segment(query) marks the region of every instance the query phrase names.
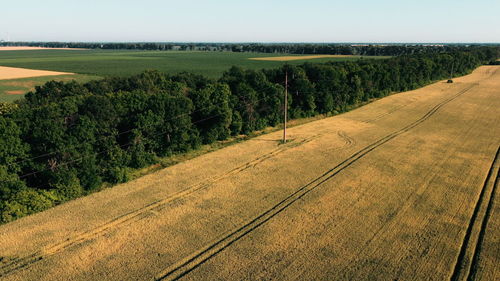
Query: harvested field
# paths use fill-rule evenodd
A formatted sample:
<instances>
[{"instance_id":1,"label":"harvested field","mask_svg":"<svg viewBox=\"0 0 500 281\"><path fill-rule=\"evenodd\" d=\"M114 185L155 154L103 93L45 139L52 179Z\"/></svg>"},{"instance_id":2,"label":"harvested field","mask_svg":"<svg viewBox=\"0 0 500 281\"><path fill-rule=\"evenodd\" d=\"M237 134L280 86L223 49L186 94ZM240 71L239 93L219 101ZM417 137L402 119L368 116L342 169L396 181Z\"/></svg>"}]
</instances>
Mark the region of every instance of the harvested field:
<instances>
[{"instance_id":1,"label":"harvested field","mask_svg":"<svg viewBox=\"0 0 500 281\"><path fill-rule=\"evenodd\" d=\"M288 129L290 143L279 145L281 131L264 135L196 158L133 181L59 206L0 227L0 279L5 280L201 280L436 280L454 279L499 280L500 247L498 190L500 130L500 66L483 66L470 75L455 79L451 85L442 81L418 90L393 95L347 113Z\"/></svg>"},{"instance_id":2,"label":"harvested field","mask_svg":"<svg viewBox=\"0 0 500 281\"><path fill-rule=\"evenodd\" d=\"M40 70L20 68L8 67L0 66L0 80L17 79L21 78L36 77L49 76L66 75L70 75L74 73L59 72Z\"/></svg>"},{"instance_id":3,"label":"harvested field","mask_svg":"<svg viewBox=\"0 0 500 281\"><path fill-rule=\"evenodd\" d=\"M36 50L85 50L87 49L79 48L54 48L40 47L36 47L18 46L0 46L0 51L17 51Z\"/></svg>"},{"instance_id":4,"label":"harvested field","mask_svg":"<svg viewBox=\"0 0 500 281\"><path fill-rule=\"evenodd\" d=\"M356 57L358 56L346 55L305 55L301 56L285 56L267 57L249 58L250 60L269 61L287 61L302 60L306 60L324 58L347 58Z\"/></svg>"}]
</instances>

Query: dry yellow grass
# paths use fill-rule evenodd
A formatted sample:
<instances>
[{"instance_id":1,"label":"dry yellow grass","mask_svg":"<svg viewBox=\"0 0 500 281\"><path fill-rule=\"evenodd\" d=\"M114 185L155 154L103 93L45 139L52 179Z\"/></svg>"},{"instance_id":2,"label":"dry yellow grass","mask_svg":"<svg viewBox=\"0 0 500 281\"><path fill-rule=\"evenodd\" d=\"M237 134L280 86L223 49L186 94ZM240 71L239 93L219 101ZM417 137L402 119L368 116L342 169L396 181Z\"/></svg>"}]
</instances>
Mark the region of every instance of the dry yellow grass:
<instances>
[{"instance_id":1,"label":"dry yellow grass","mask_svg":"<svg viewBox=\"0 0 500 281\"><path fill-rule=\"evenodd\" d=\"M74 73L59 72L42 70L38 70L21 68L8 67L0 66L0 80L17 79L22 78L37 77L46 76L69 75L73 74Z\"/></svg>"},{"instance_id":2,"label":"dry yellow grass","mask_svg":"<svg viewBox=\"0 0 500 281\"><path fill-rule=\"evenodd\" d=\"M309 55L305 56L283 56L271 57L267 57L249 58L250 60L269 61L283 61L304 60L310 59L327 58L339 58L352 57L352 55Z\"/></svg>"},{"instance_id":3,"label":"dry yellow grass","mask_svg":"<svg viewBox=\"0 0 500 281\"><path fill-rule=\"evenodd\" d=\"M36 47L18 46L0 46L0 51L12 51L31 50L85 50L87 49L75 48L54 48L40 47Z\"/></svg>"},{"instance_id":4,"label":"dry yellow grass","mask_svg":"<svg viewBox=\"0 0 500 281\"><path fill-rule=\"evenodd\" d=\"M500 124L500 66L485 66L451 84L440 82L418 90L394 95L345 114L295 127L288 130L292 141L279 146L280 132L272 133L207 154L138 179L0 227L0 276L5 280L170 280L182 276L187 280L244 280L267 279L290 280L443 280L451 278L458 262L466 269L473 268L478 280L498 280L499 244L498 191L488 174L498 175L499 161L492 163L499 144ZM469 270L460 270L458 276L461 281L467 276ZM469 263L477 257L476 267Z\"/></svg>"}]
</instances>

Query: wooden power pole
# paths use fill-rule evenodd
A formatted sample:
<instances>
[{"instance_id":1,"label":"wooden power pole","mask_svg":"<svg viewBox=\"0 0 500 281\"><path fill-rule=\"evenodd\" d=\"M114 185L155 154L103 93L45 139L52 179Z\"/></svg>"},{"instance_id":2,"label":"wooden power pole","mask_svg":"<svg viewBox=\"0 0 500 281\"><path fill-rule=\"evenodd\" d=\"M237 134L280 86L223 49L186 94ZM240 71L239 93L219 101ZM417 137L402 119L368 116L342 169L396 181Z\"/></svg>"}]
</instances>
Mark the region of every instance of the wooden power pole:
<instances>
[{"instance_id":1,"label":"wooden power pole","mask_svg":"<svg viewBox=\"0 0 500 281\"><path fill-rule=\"evenodd\" d=\"M452 79L454 74L454 61L453 61L451 70L450 75L450 79Z\"/></svg>"},{"instance_id":2,"label":"wooden power pole","mask_svg":"<svg viewBox=\"0 0 500 281\"><path fill-rule=\"evenodd\" d=\"M286 138L287 118L287 110L288 104L287 100L288 90L288 76L286 71L285 78L285 84L284 103L284 122L283 139L283 143L286 143Z\"/></svg>"},{"instance_id":3,"label":"wooden power pole","mask_svg":"<svg viewBox=\"0 0 500 281\"><path fill-rule=\"evenodd\" d=\"M450 71L450 77L448 81L446 82L449 83L453 83L453 82L452 78L453 80L454 66L454 60L452 63L451 73Z\"/></svg>"}]
</instances>

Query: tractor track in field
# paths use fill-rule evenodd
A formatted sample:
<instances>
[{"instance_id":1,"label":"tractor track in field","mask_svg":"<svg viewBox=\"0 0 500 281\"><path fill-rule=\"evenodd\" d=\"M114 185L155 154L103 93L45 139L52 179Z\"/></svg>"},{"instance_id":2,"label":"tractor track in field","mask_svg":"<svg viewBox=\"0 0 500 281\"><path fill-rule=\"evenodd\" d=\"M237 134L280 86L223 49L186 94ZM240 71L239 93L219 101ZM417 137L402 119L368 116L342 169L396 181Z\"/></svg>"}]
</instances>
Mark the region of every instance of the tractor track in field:
<instances>
[{"instance_id":1,"label":"tractor track in field","mask_svg":"<svg viewBox=\"0 0 500 281\"><path fill-rule=\"evenodd\" d=\"M396 214L406 213L410 209L412 205L416 203L415 198L412 199L412 195L418 194L422 194L427 191L438 174L447 172L444 170L438 171L434 170L436 173L422 186L414 190L414 192L404 199L400 206L392 212ZM353 254L361 256L364 251L364 249L369 247L370 243L378 237L383 237L385 233L389 232L390 230L397 222L391 218L388 223L379 227L361 247L359 247L359 250ZM457 135L452 142L448 143L449 147L454 147L462 138L466 139L473 136L471 133L472 126L464 133L466 134ZM430 251L430 246L418 248L412 252L412 255L419 255L424 259L424 253ZM358 262L350 268L350 272L357 272L366 265L369 264L365 261L363 262ZM343 269L338 272L341 273L342 279L354 280L359 279L357 275L347 275L347 270ZM444 158L439 166L451 160L456 151L450 153L448 157ZM425 223L422 227L427 228L430 222ZM416 271L420 270L420 265L417 264ZM373 254L375 250L370 253ZM379 247L378 250L382 250Z\"/></svg>"},{"instance_id":2,"label":"tractor track in field","mask_svg":"<svg viewBox=\"0 0 500 281\"><path fill-rule=\"evenodd\" d=\"M474 280L477 270L477 266L486 229L491 213L493 206L496 188L497 187L500 174L500 148L499 146L485 180L478 199L476 203L465 234L463 240L458 257L457 257L453 273L450 279L454 281L459 280ZM470 241L474 231L477 227L477 223L481 223L479 229L479 233L476 241ZM467 250L472 246L472 260L466 256ZM480 211L482 208L486 208L482 216ZM488 193L488 190L491 185L491 189Z\"/></svg>"},{"instance_id":3,"label":"tractor track in field","mask_svg":"<svg viewBox=\"0 0 500 281\"><path fill-rule=\"evenodd\" d=\"M500 169L498 169L496 177L495 182L493 186L488 204L484 218L481 225L481 229L479 235L476 245L473 258L467 280L475 280L476 272L477 274L479 260L481 253L484 240L484 236L486 231L493 207L495 196L496 189L499 183L500 175ZM497 152L496 159L498 162L500 150L500 146Z\"/></svg>"},{"instance_id":4,"label":"tractor track in field","mask_svg":"<svg viewBox=\"0 0 500 281\"><path fill-rule=\"evenodd\" d=\"M472 84L449 98L437 104L419 119L400 129L383 137L376 141L366 146L329 170L300 188L267 210L238 228L226 233L212 243L198 250L174 264L170 266L156 276L154 280L178 280L231 245L247 235L283 211L310 192L329 180L367 154L385 143L410 130L424 122L437 112L443 106L472 89L478 84Z\"/></svg>"},{"instance_id":5,"label":"tractor track in field","mask_svg":"<svg viewBox=\"0 0 500 281\"><path fill-rule=\"evenodd\" d=\"M283 152L288 150L310 142L321 136L319 135L315 135L296 141L293 140L273 150L220 175L207 179L200 183L191 186L160 200L151 203L133 211L117 217L97 227L70 238L62 242L48 246L34 253L20 257L8 259L4 258L0 263L0 278L32 265L42 260L72 247L103 235L108 231L114 228L130 224L142 219L150 212L160 209L173 201L209 187L214 183L254 167L263 162Z\"/></svg>"},{"instance_id":6,"label":"tractor track in field","mask_svg":"<svg viewBox=\"0 0 500 281\"><path fill-rule=\"evenodd\" d=\"M345 145L341 147L337 148L339 149L342 149L353 146L356 144L356 141L344 132L345 131L339 130L337 134L341 138L345 141Z\"/></svg>"},{"instance_id":7,"label":"tractor track in field","mask_svg":"<svg viewBox=\"0 0 500 281\"><path fill-rule=\"evenodd\" d=\"M372 123L377 121L403 108L409 105L415 101L412 101L406 104L400 105L391 109L386 112L376 116L370 119L366 120L365 120L362 122L368 123Z\"/></svg>"},{"instance_id":8,"label":"tractor track in field","mask_svg":"<svg viewBox=\"0 0 500 281\"><path fill-rule=\"evenodd\" d=\"M327 151L333 151L344 150L353 146L357 144L357 142L344 131L342 130L338 130L337 133L338 138L342 140L342 145L331 147L333 148L328 148Z\"/></svg>"}]
</instances>

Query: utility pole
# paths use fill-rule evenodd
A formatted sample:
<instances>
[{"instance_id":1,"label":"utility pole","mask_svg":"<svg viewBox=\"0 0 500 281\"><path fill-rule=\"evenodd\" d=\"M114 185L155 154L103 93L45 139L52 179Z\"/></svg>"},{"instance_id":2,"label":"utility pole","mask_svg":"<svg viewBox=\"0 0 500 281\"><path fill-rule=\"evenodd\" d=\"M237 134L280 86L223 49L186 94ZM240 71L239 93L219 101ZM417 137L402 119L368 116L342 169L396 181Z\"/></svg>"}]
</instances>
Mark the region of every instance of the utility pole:
<instances>
[{"instance_id":1,"label":"utility pole","mask_svg":"<svg viewBox=\"0 0 500 281\"><path fill-rule=\"evenodd\" d=\"M287 109L288 105L287 101L288 89L288 76L286 71L285 76L285 84L284 103L284 124L283 139L283 143L286 143L286 136L287 118Z\"/></svg>"},{"instance_id":2,"label":"utility pole","mask_svg":"<svg viewBox=\"0 0 500 281\"><path fill-rule=\"evenodd\" d=\"M454 75L453 71L454 73L454 61L453 61L450 75L450 79L454 78L453 77L453 73Z\"/></svg>"},{"instance_id":3,"label":"utility pole","mask_svg":"<svg viewBox=\"0 0 500 281\"><path fill-rule=\"evenodd\" d=\"M448 81L446 82L449 83L453 83L453 82L452 78L453 80L454 65L454 60L452 63L451 73L450 71L450 77Z\"/></svg>"}]
</instances>

